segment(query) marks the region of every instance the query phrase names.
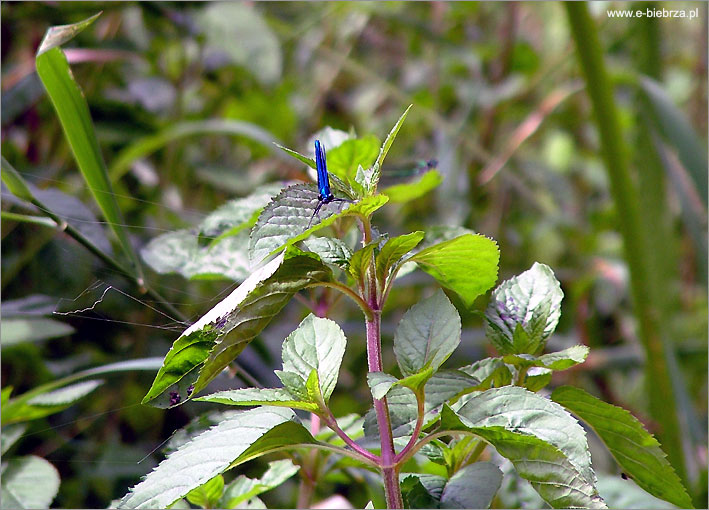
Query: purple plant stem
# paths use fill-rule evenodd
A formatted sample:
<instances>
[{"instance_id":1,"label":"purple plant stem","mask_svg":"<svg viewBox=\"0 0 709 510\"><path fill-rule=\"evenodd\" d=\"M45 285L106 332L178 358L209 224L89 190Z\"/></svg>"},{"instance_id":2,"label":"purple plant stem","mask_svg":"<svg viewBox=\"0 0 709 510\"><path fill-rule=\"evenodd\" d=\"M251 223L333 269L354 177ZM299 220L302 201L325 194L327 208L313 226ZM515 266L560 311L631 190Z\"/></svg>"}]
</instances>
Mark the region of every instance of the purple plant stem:
<instances>
[{"instance_id":1,"label":"purple plant stem","mask_svg":"<svg viewBox=\"0 0 709 510\"><path fill-rule=\"evenodd\" d=\"M387 504L387 508L403 508L403 502L400 489L398 467L395 462L395 455L390 420L386 398L374 399L374 406L380 435L381 453L381 467ZM366 322L368 366L370 372L382 372L380 324L381 312L374 296L370 301L370 306L373 311L373 319Z\"/></svg>"}]
</instances>

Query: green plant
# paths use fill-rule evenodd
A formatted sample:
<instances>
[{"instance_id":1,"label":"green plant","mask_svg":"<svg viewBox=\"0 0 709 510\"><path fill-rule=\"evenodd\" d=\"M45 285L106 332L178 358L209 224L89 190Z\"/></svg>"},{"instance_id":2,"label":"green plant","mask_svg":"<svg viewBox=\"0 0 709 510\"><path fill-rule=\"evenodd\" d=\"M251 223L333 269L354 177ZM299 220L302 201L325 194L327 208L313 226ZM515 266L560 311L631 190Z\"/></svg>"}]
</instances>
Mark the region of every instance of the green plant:
<instances>
[{"instance_id":1,"label":"green plant","mask_svg":"<svg viewBox=\"0 0 709 510\"><path fill-rule=\"evenodd\" d=\"M316 484L325 466L374 471L382 477L387 508L420 507L489 507L503 479L497 464L481 460L489 446L513 464L518 475L528 480L543 499L555 508L573 507L604 508L591 465L585 432L572 413L595 429L628 476L653 495L684 507L692 503L655 439L629 413L573 387L556 388L550 399L536 394L550 382L552 371L564 370L585 361L589 348L579 345L543 355L543 351L560 318L561 288L551 269L541 263L496 287L485 315L487 336L500 354L454 370L441 368L460 342L461 322L458 312L442 289L413 306L402 318L394 336L393 348L398 366L397 376L384 371L380 327L382 310L397 277L419 267L468 306L496 283L499 253L496 242L482 235L447 227L393 237L379 231L372 223L372 214L388 203L387 189L378 190L379 168L409 110L406 110L378 151L375 137L358 138L339 132L341 143L331 142L328 161L335 189L355 201L351 205L335 202L321 209L321 222L307 228L319 195L309 184L288 185L263 208L261 195L239 201L241 223L221 225L219 231L209 231L214 246L251 228L247 255L257 268L235 291L184 332L173 345L143 402L170 408L192 400L255 408L225 419L181 446L120 501L119 508L167 507L184 497L205 507L223 500L223 471L265 454L286 451L311 485ZM347 341L338 324L324 317L332 302L310 302L312 311L282 343L282 370L275 371L284 386L277 388L241 388L195 397L271 322L298 291L316 287L331 288L350 298L361 310L365 321L368 367L367 379L374 405L365 416L336 417L328 404L337 380ZM159 266L161 248L176 253L174 233L151 242L143 257ZM315 168L314 160L285 148L303 163ZM213 493L210 498L195 499L194 490ZM309 425L293 411L311 412ZM302 484L301 497L314 489ZM177 266L194 263L187 256Z\"/></svg>"}]
</instances>

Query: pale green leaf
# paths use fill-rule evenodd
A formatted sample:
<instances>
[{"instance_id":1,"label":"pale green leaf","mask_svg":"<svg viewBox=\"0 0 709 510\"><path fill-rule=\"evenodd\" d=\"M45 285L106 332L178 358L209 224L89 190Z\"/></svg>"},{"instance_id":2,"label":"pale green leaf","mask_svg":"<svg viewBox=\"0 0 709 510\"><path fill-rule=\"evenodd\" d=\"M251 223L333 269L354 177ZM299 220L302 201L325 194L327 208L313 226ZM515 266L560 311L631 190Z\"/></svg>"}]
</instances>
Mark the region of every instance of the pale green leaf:
<instances>
[{"instance_id":1,"label":"pale green leaf","mask_svg":"<svg viewBox=\"0 0 709 510\"><path fill-rule=\"evenodd\" d=\"M23 342L30 342L66 336L73 334L75 330L71 325L55 320L41 317L25 318L18 318L4 318L0 324L0 330L1 344L3 348L8 347Z\"/></svg>"},{"instance_id":2,"label":"pale green leaf","mask_svg":"<svg viewBox=\"0 0 709 510\"><path fill-rule=\"evenodd\" d=\"M394 352L403 376L410 376L430 367L437 370L456 348L460 342L461 326L460 315L442 291L438 290L433 296L420 302L407 311L398 325L394 338Z\"/></svg>"},{"instance_id":3,"label":"pale green leaf","mask_svg":"<svg viewBox=\"0 0 709 510\"><path fill-rule=\"evenodd\" d=\"M512 377L512 373L505 363L500 358L486 358L473 364L459 369L463 372L477 378L481 382L480 389L488 389L491 387L498 387L505 386L511 383Z\"/></svg>"},{"instance_id":4,"label":"pale green leaf","mask_svg":"<svg viewBox=\"0 0 709 510\"><path fill-rule=\"evenodd\" d=\"M575 366L584 362L589 352L589 347L581 345L576 345L563 350L538 356L526 354L510 354L502 358L504 362L512 365L532 367L538 367L561 371Z\"/></svg>"},{"instance_id":5,"label":"pale green leaf","mask_svg":"<svg viewBox=\"0 0 709 510\"><path fill-rule=\"evenodd\" d=\"M226 54L230 61L249 70L256 79L265 84L273 84L280 79L282 68L282 54L278 38L255 5L243 3L217 2L195 12L194 20L204 35L206 44L205 52L207 56Z\"/></svg>"},{"instance_id":6,"label":"pale green leaf","mask_svg":"<svg viewBox=\"0 0 709 510\"><path fill-rule=\"evenodd\" d=\"M373 397L378 400L383 398L398 381L397 377L381 372L367 372L367 381L372 393Z\"/></svg>"},{"instance_id":7,"label":"pale green leaf","mask_svg":"<svg viewBox=\"0 0 709 510\"><path fill-rule=\"evenodd\" d=\"M3 466L0 498L3 504L3 508L11 509L31 509L48 508L58 492L60 481L60 477L56 468L46 460L36 456L25 456L11 459Z\"/></svg>"},{"instance_id":8,"label":"pale green leaf","mask_svg":"<svg viewBox=\"0 0 709 510\"><path fill-rule=\"evenodd\" d=\"M248 234L245 230L236 235L227 237L215 244L200 245L198 236L187 229L164 234L153 239L146 246L141 249L141 255L143 259L152 269L161 274L177 273L189 279L227 278L236 281L244 281L251 273L251 263L248 257Z\"/></svg>"},{"instance_id":9,"label":"pale green leaf","mask_svg":"<svg viewBox=\"0 0 709 510\"><path fill-rule=\"evenodd\" d=\"M497 278L499 252L496 242L484 236L467 234L429 247L420 251L408 260L416 262L420 268L432 275L443 286L450 289L458 294L467 307L471 307L475 299L494 285Z\"/></svg>"},{"instance_id":10,"label":"pale green leaf","mask_svg":"<svg viewBox=\"0 0 709 510\"><path fill-rule=\"evenodd\" d=\"M40 394L30 399L27 403L34 406L55 406L60 405L64 406L75 402L87 395L105 382L97 379L98 380L90 380L70 385L48 392Z\"/></svg>"},{"instance_id":11,"label":"pale green leaf","mask_svg":"<svg viewBox=\"0 0 709 510\"><path fill-rule=\"evenodd\" d=\"M1 451L0 452L3 456L9 449L9 448L19 440L25 432L27 428L27 424L21 423L7 425L2 427L0 442Z\"/></svg>"},{"instance_id":12,"label":"pale green leaf","mask_svg":"<svg viewBox=\"0 0 709 510\"><path fill-rule=\"evenodd\" d=\"M485 313L486 321L486 330L488 337L502 354L534 354L543 348L545 340L552 334L556 327L560 317L563 294L558 281L549 267L535 262L530 269L502 283L493 291L491 300ZM518 351L515 347L515 330L519 323L532 342L528 350Z\"/></svg>"},{"instance_id":13,"label":"pale green leaf","mask_svg":"<svg viewBox=\"0 0 709 510\"><path fill-rule=\"evenodd\" d=\"M610 507L614 509L669 510L677 508L677 507L663 500L656 498L639 487L636 483L629 479L624 479L619 475L598 474L598 489L600 494Z\"/></svg>"},{"instance_id":14,"label":"pale green leaf","mask_svg":"<svg viewBox=\"0 0 709 510\"><path fill-rule=\"evenodd\" d=\"M196 401L201 401L214 402L228 405L243 406L250 406L267 405L283 407L288 407L292 409L302 409L307 411L314 412L318 410L317 404L304 401L293 395L287 390L283 388L245 388L241 389L221 391L193 399Z\"/></svg>"},{"instance_id":15,"label":"pale green leaf","mask_svg":"<svg viewBox=\"0 0 709 510\"><path fill-rule=\"evenodd\" d=\"M361 138L353 138L346 140L336 147L325 146L327 162L327 168L330 173L336 175L346 182L350 182L354 181L358 167L370 168L377 157L380 143L377 137L373 135L368 135Z\"/></svg>"},{"instance_id":16,"label":"pale green leaf","mask_svg":"<svg viewBox=\"0 0 709 510\"><path fill-rule=\"evenodd\" d=\"M303 380L307 381L314 369L317 373L323 398L327 402L335 387L346 345L346 338L339 325L330 319L319 318L310 313L300 324L285 340L282 347L283 371L300 375Z\"/></svg>"},{"instance_id":17,"label":"pale green leaf","mask_svg":"<svg viewBox=\"0 0 709 510\"><path fill-rule=\"evenodd\" d=\"M654 496L670 502L681 508L692 508L692 503L681 481L668 461L658 442L643 426L639 421L626 410L599 400L581 389L568 386L563 386L553 391L551 399L567 408L590 426L606 445L613 456L626 474L630 477L641 487Z\"/></svg>"},{"instance_id":18,"label":"pale green leaf","mask_svg":"<svg viewBox=\"0 0 709 510\"><path fill-rule=\"evenodd\" d=\"M234 465L259 455L275 447L298 442L310 436L306 430L298 423L292 411L287 409L268 407L264 407L243 412L209 429L181 447L165 459L121 500L119 508L165 508L191 491ZM279 427L285 424L297 427L302 432L285 435ZM278 438L274 437L274 432L279 432Z\"/></svg>"},{"instance_id":19,"label":"pale green leaf","mask_svg":"<svg viewBox=\"0 0 709 510\"><path fill-rule=\"evenodd\" d=\"M383 194L387 195L392 203L404 203L412 201L426 194L440 185L443 181L443 177L437 170L432 170L425 173L419 178L412 182L393 185L385 188L380 191Z\"/></svg>"}]
</instances>

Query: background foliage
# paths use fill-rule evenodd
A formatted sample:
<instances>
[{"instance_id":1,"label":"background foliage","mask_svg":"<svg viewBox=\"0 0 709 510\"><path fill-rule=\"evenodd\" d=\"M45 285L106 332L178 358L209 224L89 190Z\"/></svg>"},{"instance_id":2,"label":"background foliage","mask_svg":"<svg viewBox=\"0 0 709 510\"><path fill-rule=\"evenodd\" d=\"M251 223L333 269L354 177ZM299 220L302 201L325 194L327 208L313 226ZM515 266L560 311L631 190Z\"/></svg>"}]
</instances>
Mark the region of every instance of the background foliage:
<instances>
[{"instance_id":1,"label":"background foliage","mask_svg":"<svg viewBox=\"0 0 709 510\"><path fill-rule=\"evenodd\" d=\"M35 53L47 27L75 22L104 10L98 20L66 46L67 59L86 97L129 244L140 250L161 233L194 230L218 207L267 183L310 179L305 167L275 148L271 141L309 153L308 139L324 126L383 136L409 104L413 105L382 170L384 185L414 177L421 160L437 160L443 184L411 204L385 208L375 221L393 235L428 229L433 225L461 225L496 239L501 249L500 281L540 261L553 268L565 292L560 328L550 341L556 350L582 342L592 348L586 364L554 375L553 386L571 383L631 411L667 445L679 440L669 457L691 488L696 506L706 505L707 299L706 194L707 9L704 3L674 2L671 9L699 9L699 19L609 19L606 9L671 8L666 4L605 2L590 4L614 98L641 223L642 260L625 255L618 212L625 210L612 190L598 134L565 8L559 3L100 3L2 3L2 155L33 187L33 194L108 255L122 260L127 249L102 220L104 196L82 178L53 108L35 71ZM134 359L162 357L186 325L155 310L160 304L64 233L20 215L36 214L2 188L2 387L17 395L88 368ZM77 388L73 398L92 393L74 406L35 414L4 459L33 454L52 462L61 479L54 507L105 507L162 459L159 451L136 463L175 431L214 406L200 402L165 411L139 405L156 372L148 362L139 370L108 371L104 386ZM142 261L146 282L189 321L199 317L247 275L236 272L157 274ZM336 415L363 411L368 398L364 337L358 309L344 304L329 311L350 340L331 405ZM652 277L651 292L676 409L653 404L656 365L645 366L645 341L631 294L630 277L640 266ZM238 361L264 385L273 386L282 342L308 312L295 301L244 352ZM431 292L431 279L415 272L394 288L383 319L385 350L404 311ZM462 342L450 366L465 365L492 353L480 319L450 295L463 317ZM337 492L361 508L369 498L348 479L331 477L315 497ZM295 479L261 497L272 507L295 504ZM619 469L590 436L594 468L617 475ZM518 507L525 498L506 481L498 506ZM243 386L241 379L222 374L212 385L223 389ZM256 480L266 469L265 461L236 470ZM71 311L89 307L103 296L95 310L51 318L52 310ZM665 439L668 408L680 432Z\"/></svg>"}]
</instances>

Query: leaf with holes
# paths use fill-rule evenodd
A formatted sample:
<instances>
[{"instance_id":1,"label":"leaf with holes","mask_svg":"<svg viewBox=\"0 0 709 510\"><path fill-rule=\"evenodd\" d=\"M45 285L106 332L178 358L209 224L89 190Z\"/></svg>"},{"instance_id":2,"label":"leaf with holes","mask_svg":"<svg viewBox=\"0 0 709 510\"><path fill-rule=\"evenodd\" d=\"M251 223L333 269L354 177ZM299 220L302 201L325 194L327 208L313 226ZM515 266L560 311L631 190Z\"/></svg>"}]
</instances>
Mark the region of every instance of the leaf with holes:
<instances>
[{"instance_id":1,"label":"leaf with holes","mask_svg":"<svg viewBox=\"0 0 709 510\"><path fill-rule=\"evenodd\" d=\"M260 331L264 329L288 302L294 294L304 287L332 280L331 270L321 262L315 254L305 252L290 246L285 252L254 273L227 297L189 328L175 341L143 402L160 407L169 407L182 403L202 389L224 368L235 359Z\"/></svg>"}]
</instances>

